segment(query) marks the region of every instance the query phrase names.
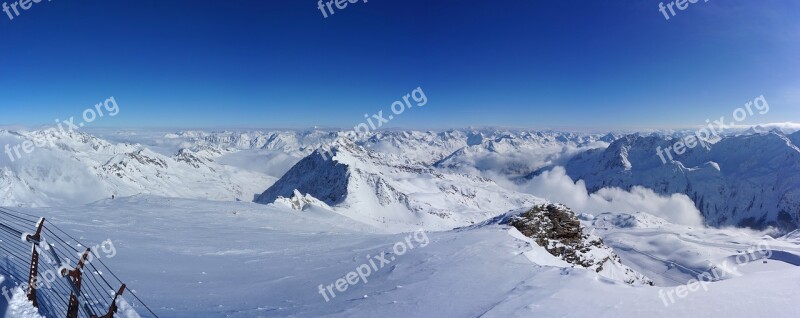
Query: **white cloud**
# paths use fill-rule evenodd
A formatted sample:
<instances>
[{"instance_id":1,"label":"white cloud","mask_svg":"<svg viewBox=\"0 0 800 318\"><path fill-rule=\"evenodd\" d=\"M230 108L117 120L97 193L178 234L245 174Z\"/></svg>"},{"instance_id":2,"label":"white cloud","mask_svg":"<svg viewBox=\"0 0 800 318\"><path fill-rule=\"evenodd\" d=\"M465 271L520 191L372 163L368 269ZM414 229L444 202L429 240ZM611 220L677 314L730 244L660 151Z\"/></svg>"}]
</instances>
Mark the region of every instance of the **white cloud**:
<instances>
[{"instance_id":1,"label":"white cloud","mask_svg":"<svg viewBox=\"0 0 800 318\"><path fill-rule=\"evenodd\" d=\"M800 130L800 123L788 122L781 123L766 123L754 125L736 125L730 128L735 129L745 129L753 127L759 127L765 130L779 129L785 133L792 133Z\"/></svg>"},{"instance_id":2,"label":"white cloud","mask_svg":"<svg viewBox=\"0 0 800 318\"><path fill-rule=\"evenodd\" d=\"M604 188L594 193L589 194L583 179L575 183L567 174L563 167L558 166L551 170L543 173L520 187L522 191L547 199L553 202L564 204L577 212L596 214L607 212L621 212L625 213L644 212L660 217L673 223L686 225L699 226L703 224L703 219L699 210L694 206L693 202L688 196L681 194L674 194L670 196L662 196L649 189L637 186L628 191L618 188Z\"/></svg>"},{"instance_id":3,"label":"white cloud","mask_svg":"<svg viewBox=\"0 0 800 318\"><path fill-rule=\"evenodd\" d=\"M469 152L465 155L452 158L446 164L455 166L452 170L461 173L482 176L504 184L511 184L511 188L514 188L513 183L507 179L523 176L531 172L544 167L564 164L577 154L591 149L608 147L608 143L597 141L580 147L572 145L550 145L530 147L511 147L495 146L500 150L488 151L481 146L473 146L474 151Z\"/></svg>"}]
</instances>

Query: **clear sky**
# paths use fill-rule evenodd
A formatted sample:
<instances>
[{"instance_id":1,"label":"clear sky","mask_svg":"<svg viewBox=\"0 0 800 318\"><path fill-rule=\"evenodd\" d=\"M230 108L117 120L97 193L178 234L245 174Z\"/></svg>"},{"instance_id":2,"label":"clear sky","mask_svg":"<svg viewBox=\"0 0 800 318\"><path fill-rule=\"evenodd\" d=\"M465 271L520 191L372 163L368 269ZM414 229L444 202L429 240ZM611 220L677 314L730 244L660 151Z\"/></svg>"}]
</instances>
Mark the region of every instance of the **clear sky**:
<instances>
[{"instance_id":1,"label":"clear sky","mask_svg":"<svg viewBox=\"0 0 800 318\"><path fill-rule=\"evenodd\" d=\"M467 126L657 128L703 124L706 118L730 117L733 110L763 93L770 103L770 113L753 118L756 122L800 121L800 0L701 0L666 21L656 1L512 0L490 1L440 0L372 0L351 4L325 19L314 0L204 1L154 0L102 1L43 0L11 20L0 11L0 124L40 125L77 114L112 95L121 107L117 117L100 119L95 125L117 127L168 127L249 128L331 126L348 128L362 121L364 113L388 112L391 103L420 85L429 99L428 104L394 119L389 125L410 128L446 128Z\"/></svg>"}]
</instances>

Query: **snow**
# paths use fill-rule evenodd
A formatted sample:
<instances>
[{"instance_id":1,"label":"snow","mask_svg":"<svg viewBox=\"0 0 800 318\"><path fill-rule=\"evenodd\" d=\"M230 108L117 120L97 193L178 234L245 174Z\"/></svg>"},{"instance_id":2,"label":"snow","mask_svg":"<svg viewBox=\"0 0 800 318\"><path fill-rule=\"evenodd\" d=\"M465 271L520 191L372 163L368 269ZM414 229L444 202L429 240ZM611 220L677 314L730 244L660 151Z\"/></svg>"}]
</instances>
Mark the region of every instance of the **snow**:
<instances>
[{"instance_id":1,"label":"snow","mask_svg":"<svg viewBox=\"0 0 800 318\"><path fill-rule=\"evenodd\" d=\"M174 197L248 201L277 179L264 174L216 163L207 153L184 149L171 156L165 156L139 144L113 144L88 134L47 132L38 131L4 135L0 140L19 145L24 140L53 140L53 144L38 148L33 152L13 161L5 155L0 158L0 206L50 206L84 204L113 196L126 196L143 193Z\"/></svg>"},{"instance_id":2,"label":"snow","mask_svg":"<svg viewBox=\"0 0 800 318\"><path fill-rule=\"evenodd\" d=\"M123 298L118 298L116 302L118 309L116 313L114 314L114 318L139 318L141 317L131 305Z\"/></svg>"},{"instance_id":3,"label":"snow","mask_svg":"<svg viewBox=\"0 0 800 318\"><path fill-rule=\"evenodd\" d=\"M332 283L365 262L368 256L392 251L393 244L404 241L406 234L389 234L321 208L300 212L276 205L136 196L71 208L41 208L25 210L45 216L91 246L109 238L115 242L117 256L103 260L162 317L255 317L278 316L309 317L357 317L456 316L521 317L534 316L670 317L708 311L734 317L761 315L790 318L798 313L796 283L800 275L798 266L771 259L769 267L711 284L708 291L697 292L665 308L657 290L677 285L666 277L685 282L688 276L663 275L663 262L629 256L637 252L614 248L628 266L648 270L649 277L664 282L654 287L636 287L604 278L593 271L569 267L505 226L487 223L460 229L427 233L430 244L409 251L370 276L368 283L354 285L327 303L318 292L318 285ZM720 260L762 239L759 235L733 230L705 229L676 225L640 213L641 225L594 231L613 247L619 240L650 254L688 266L700 267L706 259ZM800 256L800 248L794 243L775 241L772 247L789 255ZM613 227L612 219L625 219L608 215L607 227ZM753 268L764 265L756 262Z\"/></svg>"},{"instance_id":4,"label":"snow","mask_svg":"<svg viewBox=\"0 0 800 318\"><path fill-rule=\"evenodd\" d=\"M547 266L567 268L573 267L572 265L559 258L554 257L543 247L538 245L531 239L525 236L515 228L511 227L508 231L508 234L512 237L521 241L528 243L531 249L522 253L525 257L533 263L543 266Z\"/></svg>"},{"instance_id":5,"label":"snow","mask_svg":"<svg viewBox=\"0 0 800 318\"><path fill-rule=\"evenodd\" d=\"M608 148L589 150L572 157L565 166L567 175L576 180L583 180L588 190L593 193L603 188L616 187L628 190L635 186L643 186L662 195L682 194L688 196L702 213L707 224L715 226L744 226L762 229L772 226L789 232L800 226L800 199L800 149L794 144L800 140L800 133L785 135L777 130L761 134L742 134L727 136L706 148L698 146L664 164L655 152L658 147L665 149L678 139L666 139L660 136L628 135L613 142Z\"/></svg>"},{"instance_id":6,"label":"snow","mask_svg":"<svg viewBox=\"0 0 800 318\"><path fill-rule=\"evenodd\" d=\"M709 315L728 317L799 317L800 241L797 231L772 239L768 232L712 226L736 223L757 213L734 209L745 199L728 198L733 183L746 181L753 190L737 192L743 196L756 196L769 221L778 217L772 206L792 206L796 185L793 164L799 134L786 136L771 132L732 135L674 165L661 165L652 147L664 138L490 129L472 129L437 132L379 131L362 140L331 145L344 134L333 131L107 131L95 134L55 134L56 147L46 146L16 162L0 161L0 203L46 218L91 247L111 239L117 254L102 260L161 317L665 317ZM604 273L571 265L500 221L535 204L564 203L578 213L585 231L612 249L624 266L609 266ZM350 284L341 292L334 284L379 254L392 260L373 271L365 283ZM736 270L681 297L677 290L703 273L737 264ZM19 289L7 305L7 317L36 317ZM148 317L147 311L124 294L116 317ZM0 132L0 140L13 142L48 137L37 131ZM414 243L414 231L424 231L429 242L399 254L393 249L399 242ZM655 286L625 284L625 267L653 279ZM523 185L535 178L547 181L526 194ZM773 185L784 190L782 197L759 194ZM337 296L326 301L319 291L331 285ZM321 146L333 148L329 158L313 152ZM703 211L704 220L684 217L688 211ZM743 263L735 263L744 255L767 256ZM7 277L3 287L19 284L19 278ZM754 146L767 154L748 158ZM585 253L598 259L608 256L593 250ZM711 201L720 206L709 211Z\"/></svg>"},{"instance_id":7,"label":"snow","mask_svg":"<svg viewBox=\"0 0 800 318\"><path fill-rule=\"evenodd\" d=\"M507 190L487 179L460 174L435 171L423 165L404 162L393 155L380 154L368 151L350 141L344 141L331 149L330 155L322 152L316 152L300 161L269 189L256 199L257 203L270 204L281 198L296 196L295 191L303 195L309 195L331 206L338 213L357 221L390 231L412 231L420 227L436 230L444 230L477 223L510 210L543 201L537 197Z\"/></svg>"},{"instance_id":8,"label":"snow","mask_svg":"<svg viewBox=\"0 0 800 318\"><path fill-rule=\"evenodd\" d=\"M521 191L562 203L579 212L586 213L600 213L612 211L633 213L643 211L669 220L676 223L700 226L703 224L703 217L690 198L682 194L660 195L649 189L639 186L634 186L628 191L614 187L608 187L600 189L594 193L590 193L583 180L573 181L566 173L565 168L556 165L552 170L546 171L535 177L521 186Z\"/></svg>"},{"instance_id":9,"label":"snow","mask_svg":"<svg viewBox=\"0 0 800 318\"><path fill-rule=\"evenodd\" d=\"M14 318L43 318L38 312L31 302L27 299L26 292L18 287L12 289L10 293L11 295L11 301L6 305L8 306L5 313L5 317Z\"/></svg>"}]
</instances>

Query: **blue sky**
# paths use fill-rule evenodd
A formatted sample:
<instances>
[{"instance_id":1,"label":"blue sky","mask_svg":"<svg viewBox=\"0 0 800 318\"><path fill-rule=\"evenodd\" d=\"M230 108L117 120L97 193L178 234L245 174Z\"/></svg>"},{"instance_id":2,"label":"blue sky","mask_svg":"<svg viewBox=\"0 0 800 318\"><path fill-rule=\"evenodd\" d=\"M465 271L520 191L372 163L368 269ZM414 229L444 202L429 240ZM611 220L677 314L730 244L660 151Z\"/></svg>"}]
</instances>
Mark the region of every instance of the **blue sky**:
<instances>
[{"instance_id":1,"label":"blue sky","mask_svg":"<svg viewBox=\"0 0 800 318\"><path fill-rule=\"evenodd\" d=\"M800 1L776 1L714 0L693 4L667 21L658 10L658 1L548 1L518 0L488 1L374 0L352 4L325 19L313 0L259 1L154 1L51 0L39 3L12 20L0 13L0 124L41 125L75 115L113 95L122 109L116 117L99 120L93 125L117 127L300 128L315 126L350 127L362 121L364 113L388 112L390 104L420 85L430 100L427 105L397 117L389 125L410 128L446 128L470 126L497 126L543 128L657 128L703 124L706 118L730 117L733 110L763 93L770 103L770 113L754 117L751 122L800 121Z\"/></svg>"}]
</instances>

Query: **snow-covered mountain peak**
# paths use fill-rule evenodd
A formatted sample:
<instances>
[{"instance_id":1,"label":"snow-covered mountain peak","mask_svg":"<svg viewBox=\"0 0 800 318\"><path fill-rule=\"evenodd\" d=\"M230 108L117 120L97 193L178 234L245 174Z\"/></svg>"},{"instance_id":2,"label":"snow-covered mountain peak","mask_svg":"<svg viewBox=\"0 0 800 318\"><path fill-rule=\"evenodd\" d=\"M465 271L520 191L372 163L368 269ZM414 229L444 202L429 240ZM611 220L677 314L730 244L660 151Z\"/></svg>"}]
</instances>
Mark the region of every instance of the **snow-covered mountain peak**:
<instances>
[{"instance_id":1,"label":"snow-covered mountain peak","mask_svg":"<svg viewBox=\"0 0 800 318\"><path fill-rule=\"evenodd\" d=\"M760 228L774 226L791 230L800 226L800 152L796 144L797 134L787 136L779 131L760 134L727 136L714 143L689 149L683 154L674 156L674 161L662 162L658 155L659 146L662 150L675 144L676 139L669 140L654 136L628 135L614 142L606 149L589 150L573 157L566 165L567 175L576 180L583 180L591 192L607 187L619 187L625 189L638 185L649 188L661 194L683 193L690 197L711 226L732 225Z\"/></svg>"},{"instance_id":2,"label":"snow-covered mountain peak","mask_svg":"<svg viewBox=\"0 0 800 318\"><path fill-rule=\"evenodd\" d=\"M270 204L281 198L297 197L296 190L302 195L310 195L333 207L335 211L359 221L391 231L402 231L422 227L435 230L441 230L480 222L501 213L541 200L531 196L503 189L494 182L480 177L440 172L420 164L407 162L394 155L378 153L344 140L327 150L320 149L301 160L255 200L259 203Z\"/></svg>"}]
</instances>

